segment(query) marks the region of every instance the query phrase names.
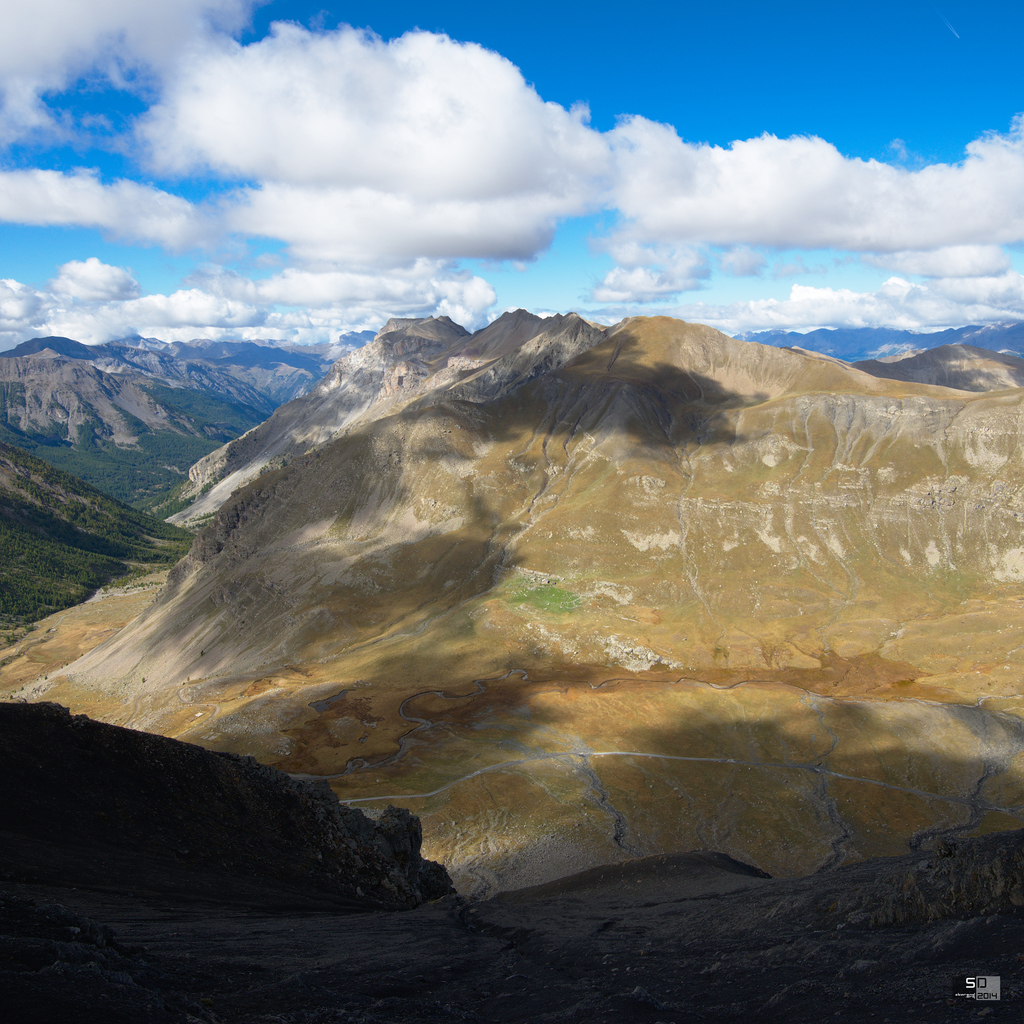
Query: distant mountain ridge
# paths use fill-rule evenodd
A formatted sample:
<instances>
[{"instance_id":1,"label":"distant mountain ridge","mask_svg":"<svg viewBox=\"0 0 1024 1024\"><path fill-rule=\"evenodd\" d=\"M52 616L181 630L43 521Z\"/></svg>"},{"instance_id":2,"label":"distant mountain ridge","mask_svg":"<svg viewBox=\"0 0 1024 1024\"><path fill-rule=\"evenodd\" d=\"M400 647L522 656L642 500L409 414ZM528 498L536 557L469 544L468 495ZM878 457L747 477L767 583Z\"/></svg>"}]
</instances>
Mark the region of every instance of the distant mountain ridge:
<instances>
[{"instance_id":1,"label":"distant mountain ridge","mask_svg":"<svg viewBox=\"0 0 1024 1024\"><path fill-rule=\"evenodd\" d=\"M779 330L748 332L740 336L745 340L782 347L792 346L828 354L847 361L867 360L886 354L897 354L901 351L931 349L944 345L967 344L996 352L1006 350L1019 354L1024 353L1024 322L988 325L969 325L931 333L889 328L822 328L805 333Z\"/></svg>"},{"instance_id":2,"label":"distant mountain ridge","mask_svg":"<svg viewBox=\"0 0 1024 1024\"><path fill-rule=\"evenodd\" d=\"M217 446L240 435L267 417L281 404L308 390L331 365L330 348L296 349L245 342L208 342L85 345L73 339L55 336L31 339L0 355L0 438L83 478L121 500L156 508L186 477L188 467Z\"/></svg>"},{"instance_id":3,"label":"distant mountain ridge","mask_svg":"<svg viewBox=\"0 0 1024 1024\"><path fill-rule=\"evenodd\" d=\"M157 345L152 343L144 346L115 342L99 345L86 345L69 338L53 336L31 339L0 355L0 359L61 357L90 362L103 372L121 374L141 373L174 386L188 386L223 400L242 403L268 416L279 405L301 394L325 373L332 363L326 350L260 345L253 342L212 341L175 342Z\"/></svg>"},{"instance_id":4,"label":"distant mountain ridge","mask_svg":"<svg viewBox=\"0 0 1024 1024\"><path fill-rule=\"evenodd\" d=\"M935 348L893 356L878 360L867 360L854 363L857 368L878 377L929 384L975 392L1002 390L1024 386L1024 359L1011 353L997 352L965 344L947 344Z\"/></svg>"}]
</instances>

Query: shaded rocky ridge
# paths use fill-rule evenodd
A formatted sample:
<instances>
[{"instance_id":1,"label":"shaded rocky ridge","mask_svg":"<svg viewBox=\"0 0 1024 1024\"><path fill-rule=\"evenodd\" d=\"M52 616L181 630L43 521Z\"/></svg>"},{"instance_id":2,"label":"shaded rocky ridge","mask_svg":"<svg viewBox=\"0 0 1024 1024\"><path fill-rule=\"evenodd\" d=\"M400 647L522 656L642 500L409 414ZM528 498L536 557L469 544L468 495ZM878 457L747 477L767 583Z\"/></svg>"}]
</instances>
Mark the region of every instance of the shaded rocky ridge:
<instances>
[{"instance_id":1,"label":"shaded rocky ridge","mask_svg":"<svg viewBox=\"0 0 1024 1024\"><path fill-rule=\"evenodd\" d=\"M420 857L420 821L406 811L389 807L377 821L340 804L326 783L299 782L250 758L211 752L189 744L73 716L58 704L0 704L0 758L5 786L0 794L0 876L15 881L56 881L100 889L204 894L220 899L312 906L318 902L341 909L407 909L452 891L445 868Z\"/></svg>"},{"instance_id":2,"label":"shaded rocky ridge","mask_svg":"<svg viewBox=\"0 0 1024 1024\"><path fill-rule=\"evenodd\" d=\"M960 920L1006 914L1019 914L1024 906L1024 828L982 836L939 839L930 851L865 861L839 868L822 870L804 878L778 879L723 854L710 851L651 856L598 867L540 885L500 893L481 903L481 907L525 904L539 900L574 899L600 895L620 897L634 891L639 902L676 892L690 898L714 897L739 888L747 890L750 902L767 902L787 916L824 912L830 926L880 929L920 925L942 920Z\"/></svg>"},{"instance_id":3,"label":"shaded rocky ridge","mask_svg":"<svg viewBox=\"0 0 1024 1024\"><path fill-rule=\"evenodd\" d=\"M888 359L859 361L853 364L857 368L878 377L936 385L967 391L978 392L1024 387L1024 359L1014 354L997 352L965 344L947 344L931 349Z\"/></svg>"},{"instance_id":4,"label":"shaded rocky ridge","mask_svg":"<svg viewBox=\"0 0 1024 1024\"><path fill-rule=\"evenodd\" d=\"M236 489L269 467L278 467L349 428L394 413L413 400L426 407L442 397L477 402L488 401L527 381L557 368L603 339L605 331L573 313L544 318L516 309L472 335L446 317L415 320L390 319L371 343L339 359L312 392L278 409L270 419L196 463L190 470L191 488L183 496L196 498L193 505L171 518L177 524L195 520L216 510Z\"/></svg>"},{"instance_id":5,"label":"shaded rocky ridge","mask_svg":"<svg viewBox=\"0 0 1024 1024\"><path fill-rule=\"evenodd\" d=\"M1013 900L994 908L986 893L973 893L971 909L892 925L840 910L852 900L866 907L884 906L911 858L872 861L791 881L767 879L716 854L698 853L640 859L477 903L449 898L401 915L266 912L167 900L156 906L129 893L103 894L35 885L0 894L0 979L11 1024L70 1019L107 1024L200 1020L228 1024L261 1024L273 1020L312 1024L342 1019L374 1024L473 1020L504 1024L523 1021L664 1024L741 1020L802 1024L826 1020L896 1019L917 1024L951 1024L977 1012L977 1005L950 997L968 975L1000 975L1003 997L976 1014L1018 1015L1024 974L1018 955L1024 935L1024 917ZM999 869L983 849L999 844L1020 850L1020 832L966 842L963 857L990 874Z\"/></svg>"},{"instance_id":6,"label":"shaded rocky ridge","mask_svg":"<svg viewBox=\"0 0 1024 1024\"><path fill-rule=\"evenodd\" d=\"M180 991L180 981L165 975L143 956L143 951L120 943L110 927L78 913L59 902L37 900L0 889L0 990L3 994L3 1018L11 1024L69 1021L127 1024L145 1020L148 1024L170 1024L177 1021L215 1021L197 996Z\"/></svg>"}]
</instances>

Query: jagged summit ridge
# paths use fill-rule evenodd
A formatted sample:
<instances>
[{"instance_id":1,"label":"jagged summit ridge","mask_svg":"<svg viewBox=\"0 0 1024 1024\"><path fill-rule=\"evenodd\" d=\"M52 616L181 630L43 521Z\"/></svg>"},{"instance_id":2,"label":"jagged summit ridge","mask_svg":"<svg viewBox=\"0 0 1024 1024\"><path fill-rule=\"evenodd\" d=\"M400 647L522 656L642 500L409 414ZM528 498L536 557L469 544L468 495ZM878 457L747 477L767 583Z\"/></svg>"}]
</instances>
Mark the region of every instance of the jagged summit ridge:
<instances>
[{"instance_id":1,"label":"jagged summit ridge","mask_svg":"<svg viewBox=\"0 0 1024 1024\"><path fill-rule=\"evenodd\" d=\"M413 400L429 404L446 393L468 401L486 401L525 380L559 366L602 339L605 331L574 314L543 318L520 309L506 313L473 335L447 317L389 320L370 344L339 359L310 394L279 409L269 420L194 465L189 473L198 500L172 520L179 523L200 519L214 511L234 490L270 466L279 465L357 425L392 414Z\"/></svg>"}]
</instances>

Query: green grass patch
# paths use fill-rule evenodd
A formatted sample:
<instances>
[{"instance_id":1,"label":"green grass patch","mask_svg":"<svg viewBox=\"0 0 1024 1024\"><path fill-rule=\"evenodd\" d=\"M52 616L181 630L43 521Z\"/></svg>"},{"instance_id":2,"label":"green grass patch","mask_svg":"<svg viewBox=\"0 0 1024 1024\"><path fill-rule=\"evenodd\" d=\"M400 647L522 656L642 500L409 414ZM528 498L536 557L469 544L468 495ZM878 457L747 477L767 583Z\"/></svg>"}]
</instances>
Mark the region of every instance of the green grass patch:
<instances>
[{"instance_id":1,"label":"green grass patch","mask_svg":"<svg viewBox=\"0 0 1024 1024\"><path fill-rule=\"evenodd\" d=\"M510 603L516 605L528 605L539 610L550 613L563 614L573 611L581 605L582 599L576 594L552 584L543 584L538 586L517 588L507 597Z\"/></svg>"}]
</instances>

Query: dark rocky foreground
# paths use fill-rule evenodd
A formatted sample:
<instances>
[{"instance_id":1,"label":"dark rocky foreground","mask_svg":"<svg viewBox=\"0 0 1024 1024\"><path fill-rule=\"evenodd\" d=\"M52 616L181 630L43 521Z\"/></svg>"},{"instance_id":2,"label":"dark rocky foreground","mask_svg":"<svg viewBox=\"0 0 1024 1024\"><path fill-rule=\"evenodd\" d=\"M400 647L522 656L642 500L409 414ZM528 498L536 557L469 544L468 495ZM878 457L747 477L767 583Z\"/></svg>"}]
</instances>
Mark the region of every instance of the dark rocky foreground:
<instances>
[{"instance_id":1,"label":"dark rocky foreground","mask_svg":"<svg viewBox=\"0 0 1024 1024\"><path fill-rule=\"evenodd\" d=\"M417 824L401 811L376 824L328 802L325 795L251 762L73 717L51 705L0 705L0 825L0 1019L13 1022L128 1022L201 1021L237 1024L439 1021L637 1022L885 1020L898 1023L1021 1018L1024 972L1024 831L943 843L927 854L869 862L795 881L774 880L718 854L698 853L633 861L473 904L445 892L444 874L419 859ZM968 975L1001 976L1002 1001L982 1004L952 997L954 982Z\"/></svg>"},{"instance_id":2,"label":"dark rocky foreground","mask_svg":"<svg viewBox=\"0 0 1024 1024\"><path fill-rule=\"evenodd\" d=\"M230 903L356 910L407 909L453 891L445 869L420 857L420 822L406 811L390 808L376 821L339 803L327 783L299 782L248 757L211 752L194 745L73 716L57 704L0 704L0 874L23 881L66 882L114 892L173 893L184 891Z\"/></svg>"}]
</instances>

